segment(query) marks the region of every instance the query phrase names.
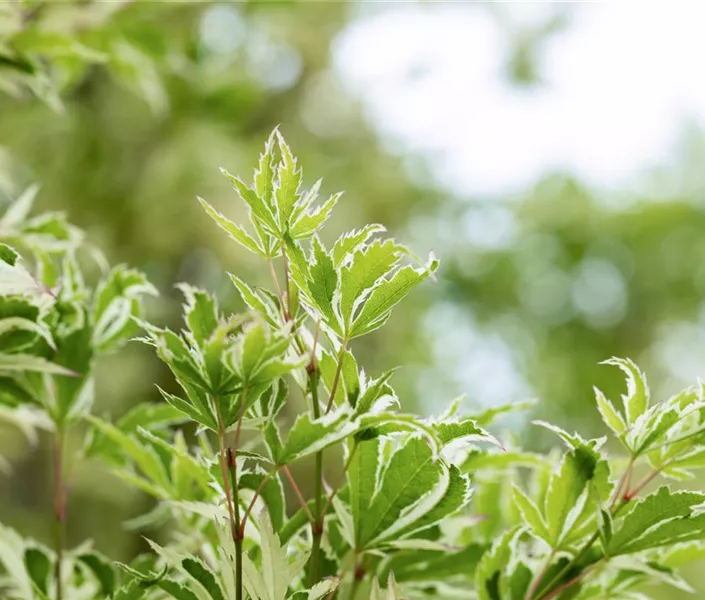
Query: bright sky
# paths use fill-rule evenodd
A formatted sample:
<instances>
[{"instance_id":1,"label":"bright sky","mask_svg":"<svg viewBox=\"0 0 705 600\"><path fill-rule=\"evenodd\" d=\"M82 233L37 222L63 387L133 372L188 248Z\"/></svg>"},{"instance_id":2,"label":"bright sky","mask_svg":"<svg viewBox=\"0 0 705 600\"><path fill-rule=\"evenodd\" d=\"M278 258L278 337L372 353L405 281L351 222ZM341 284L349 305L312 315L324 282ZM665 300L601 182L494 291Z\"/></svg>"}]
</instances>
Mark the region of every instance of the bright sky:
<instances>
[{"instance_id":1,"label":"bright sky","mask_svg":"<svg viewBox=\"0 0 705 600\"><path fill-rule=\"evenodd\" d=\"M545 172L566 170L602 192L599 196L611 203L622 191L646 188L654 183L646 176L652 168L676 163L685 128L695 125L705 130L705 82L703 78L705 3L694 2L620 2L598 3L519 2L493 5L474 3L378 3L361 5L358 17L340 37L334 51L335 67L348 90L361 99L367 115L393 151L427 157L439 184L462 196L493 199L530 189ZM532 392L522 374L519 355L511 350L499 330L479 328L467 310L457 315L450 306L437 306L428 316L440 345L432 347L436 365L419 379L421 397L432 398L437 387L437 369L444 364L459 389L487 405L524 397ZM547 37L537 56L541 84L519 89L506 78L512 31L535 31L561 11L568 11L568 25ZM576 306L603 319L620 319L627 308L620 277L614 278L604 265L593 265L601 281L567 281L566 290L588 303L590 290L600 290L599 299L617 299L608 306ZM497 232L476 211L469 215L476 228L465 232L476 244ZM692 324L684 324L692 357L703 357L705 349ZM652 351L674 357L673 347L682 345L683 336L664 336ZM691 374L694 360L666 365L676 378ZM510 340L522 340L522 323L507 323ZM487 203L487 210L507 212L501 205ZM500 231L511 231L510 222L499 221ZM494 9L502 11L502 20L491 13Z\"/></svg>"},{"instance_id":2,"label":"bright sky","mask_svg":"<svg viewBox=\"0 0 705 600\"><path fill-rule=\"evenodd\" d=\"M651 167L667 163L677 149L684 127L693 122L705 127L705 84L701 75L705 45L702 27L705 17L705 2L614 3L570 4L571 17L567 27L549 37L538 58L543 84L523 91L511 86L504 75L509 46L506 34L486 6L469 3L384 4L361 10L361 14L340 38L335 51L336 67L351 90L362 99L369 117L395 147L429 156L441 184L464 194L494 195L527 188L545 171L565 168L596 187L613 189L637 186L642 174ZM543 23L566 4L521 2L500 5L509 20L522 29Z\"/></svg>"}]
</instances>

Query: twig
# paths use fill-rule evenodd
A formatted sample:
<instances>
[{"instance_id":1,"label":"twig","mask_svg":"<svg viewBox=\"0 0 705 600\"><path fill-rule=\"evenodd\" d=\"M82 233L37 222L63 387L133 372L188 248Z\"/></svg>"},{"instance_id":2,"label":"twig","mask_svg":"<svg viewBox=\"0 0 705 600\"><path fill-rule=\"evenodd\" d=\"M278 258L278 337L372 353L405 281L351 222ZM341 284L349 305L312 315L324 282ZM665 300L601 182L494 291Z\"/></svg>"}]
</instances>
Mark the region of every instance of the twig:
<instances>
[{"instance_id":1,"label":"twig","mask_svg":"<svg viewBox=\"0 0 705 600\"><path fill-rule=\"evenodd\" d=\"M335 497L340 490L343 483L333 490L328 498L326 503L323 509L323 512L320 517L322 523L323 518L327 512ZM342 477L344 477L348 470L358 447L358 443L355 443L345 464L344 465L342 473Z\"/></svg>"},{"instance_id":2,"label":"twig","mask_svg":"<svg viewBox=\"0 0 705 600\"><path fill-rule=\"evenodd\" d=\"M66 514L66 499L64 483L64 456L65 430L63 424L57 424L54 443L54 544L55 554L54 577L56 584L56 600L63 600L62 568Z\"/></svg>"},{"instance_id":3,"label":"twig","mask_svg":"<svg viewBox=\"0 0 705 600\"><path fill-rule=\"evenodd\" d=\"M240 537L244 538L246 524L256 501L265 485L268 483L271 478L277 471L279 467L275 467L271 472L266 475L260 483L254 494L254 495L243 516L240 526Z\"/></svg>"},{"instance_id":4,"label":"twig","mask_svg":"<svg viewBox=\"0 0 705 600\"><path fill-rule=\"evenodd\" d=\"M281 469L289 481L296 496L310 523L314 523L315 521L308 507L306 502L303 497L299 488L291 474L287 466L282 466Z\"/></svg>"},{"instance_id":5,"label":"twig","mask_svg":"<svg viewBox=\"0 0 705 600\"><path fill-rule=\"evenodd\" d=\"M333 403L337 390L339 383L344 358L347 347L348 340L347 339L342 342L340 351L339 351L337 368L335 374L333 382L331 387L330 396L327 405L326 410L326 414L331 410Z\"/></svg>"}]
</instances>

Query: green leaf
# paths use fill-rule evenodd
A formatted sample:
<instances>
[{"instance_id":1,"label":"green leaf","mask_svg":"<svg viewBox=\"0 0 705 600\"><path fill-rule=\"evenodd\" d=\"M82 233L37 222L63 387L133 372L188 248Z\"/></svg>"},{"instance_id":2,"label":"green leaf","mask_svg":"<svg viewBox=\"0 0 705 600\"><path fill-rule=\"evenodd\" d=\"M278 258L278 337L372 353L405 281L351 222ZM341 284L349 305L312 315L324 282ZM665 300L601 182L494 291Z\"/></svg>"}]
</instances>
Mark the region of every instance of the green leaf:
<instances>
[{"instance_id":1,"label":"green leaf","mask_svg":"<svg viewBox=\"0 0 705 600\"><path fill-rule=\"evenodd\" d=\"M544 515L547 524L548 536L546 540L553 548L559 548L576 528L585 513L591 516L595 513L588 505L592 489L590 482L598 486L598 493L602 495L601 500L605 500L610 490L607 483L609 472L606 465L597 452L586 446L580 446L565 454L558 471L553 474L550 481L545 501Z\"/></svg>"},{"instance_id":2,"label":"green leaf","mask_svg":"<svg viewBox=\"0 0 705 600\"><path fill-rule=\"evenodd\" d=\"M260 256L267 257L267 254L262 246L252 237L247 233L243 227L232 222L214 208L210 204L200 197L196 197L206 212L216 223L224 231L235 241L243 247Z\"/></svg>"},{"instance_id":3,"label":"green leaf","mask_svg":"<svg viewBox=\"0 0 705 600\"><path fill-rule=\"evenodd\" d=\"M5 244L0 243L0 261L11 267L14 267L19 259L19 254L11 247Z\"/></svg>"},{"instance_id":4,"label":"green leaf","mask_svg":"<svg viewBox=\"0 0 705 600\"><path fill-rule=\"evenodd\" d=\"M48 361L40 357L23 354L0 354L0 373L6 373L21 372L25 371L73 377L78 376L78 373L59 365Z\"/></svg>"},{"instance_id":5,"label":"green leaf","mask_svg":"<svg viewBox=\"0 0 705 600\"><path fill-rule=\"evenodd\" d=\"M384 470L382 479L373 498L359 497L352 502L362 503L359 510L359 520L355 522L356 545L357 549L366 548L398 531L407 529L424 516L444 496L448 483L448 479L443 487L438 485L444 476L443 467L435 458L431 449L424 440L418 437L411 437L389 459L389 464ZM435 491L437 501L429 505L420 504L422 500L428 500Z\"/></svg>"},{"instance_id":6,"label":"green leaf","mask_svg":"<svg viewBox=\"0 0 705 600\"><path fill-rule=\"evenodd\" d=\"M141 300L142 295L159 295L156 290L141 272L121 266L113 269L107 277L97 288L96 297L92 318L94 324L93 343L99 351L105 351L115 347L137 333L139 329L138 325L133 321L133 317L139 317L142 311Z\"/></svg>"},{"instance_id":7,"label":"green leaf","mask_svg":"<svg viewBox=\"0 0 705 600\"><path fill-rule=\"evenodd\" d=\"M663 486L653 493L637 502L615 525L616 529L606 549L607 554L614 556L636 552L652 548L701 539L705 539L705 514L701 512L701 506L705 501L705 494L698 492L673 492L667 486Z\"/></svg>"},{"instance_id":8,"label":"green leaf","mask_svg":"<svg viewBox=\"0 0 705 600\"><path fill-rule=\"evenodd\" d=\"M387 230L381 224L371 224L359 229L348 232L339 237L333 248L332 254L335 268L340 267L344 260L363 246L374 234Z\"/></svg>"},{"instance_id":9,"label":"green leaf","mask_svg":"<svg viewBox=\"0 0 705 600\"><path fill-rule=\"evenodd\" d=\"M399 302L417 285L437 269L438 261L432 258L426 268L422 269L406 266L398 270L390 277L377 284L370 294L360 311L357 315L348 334L349 338L359 337L381 327L387 320L393 307Z\"/></svg>"},{"instance_id":10,"label":"green leaf","mask_svg":"<svg viewBox=\"0 0 705 600\"><path fill-rule=\"evenodd\" d=\"M521 517L524 522L536 536L544 540L550 540L550 536L544 519L535 503L517 486L513 484L512 489L512 495L513 501L520 513Z\"/></svg>"},{"instance_id":11,"label":"green leaf","mask_svg":"<svg viewBox=\"0 0 705 600\"><path fill-rule=\"evenodd\" d=\"M447 445L454 443L462 442L466 443L481 442L490 443L504 449L502 445L497 439L484 429L478 426L474 419L459 419L455 420L447 420L433 425L441 445Z\"/></svg>"},{"instance_id":12,"label":"green leaf","mask_svg":"<svg viewBox=\"0 0 705 600\"><path fill-rule=\"evenodd\" d=\"M140 442L129 434L124 433L111 424L92 416L87 416L88 421L97 428L112 441L120 446L125 453L130 457L145 475L163 489L168 490L172 487L165 468L155 451L151 447L140 444Z\"/></svg>"},{"instance_id":13,"label":"green leaf","mask_svg":"<svg viewBox=\"0 0 705 600\"><path fill-rule=\"evenodd\" d=\"M18 254L11 248L4 244L0 244L0 295L5 296L21 295L34 296L40 296L47 293L47 291L40 282L35 279L20 263Z\"/></svg>"},{"instance_id":14,"label":"green leaf","mask_svg":"<svg viewBox=\"0 0 705 600\"><path fill-rule=\"evenodd\" d=\"M500 537L496 539L490 550L485 554L476 570L475 583L479 600L506 600L501 591L500 585L508 565L512 564L521 532L521 528L515 527L504 532Z\"/></svg>"},{"instance_id":15,"label":"green leaf","mask_svg":"<svg viewBox=\"0 0 705 600\"><path fill-rule=\"evenodd\" d=\"M382 241L377 239L372 243L363 247L352 255L349 263L342 267L340 277L340 288L341 292L340 305L340 311L344 326L348 329L351 324L355 307L360 305L366 296L365 292L369 291L380 279L389 274L401 255L407 250L396 243L393 239Z\"/></svg>"},{"instance_id":16,"label":"green leaf","mask_svg":"<svg viewBox=\"0 0 705 600\"><path fill-rule=\"evenodd\" d=\"M311 212L305 212L291 225L290 234L292 239L296 240L305 239L311 236L322 227L331 215L333 209L342 195L342 192L331 195L326 202L319 206Z\"/></svg>"},{"instance_id":17,"label":"green leaf","mask_svg":"<svg viewBox=\"0 0 705 600\"><path fill-rule=\"evenodd\" d=\"M274 134L276 135L281 155L281 160L278 170L278 180L274 190L274 195L277 207L279 218L280 231L287 231L289 220L295 205L300 197L299 191L302 181L302 173L301 169L297 168L297 160L293 155L289 147L278 129L275 129Z\"/></svg>"},{"instance_id":18,"label":"green leaf","mask_svg":"<svg viewBox=\"0 0 705 600\"><path fill-rule=\"evenodd\" d=\"M274 458L278 465L285 465L317 452L342 441L355 432L358 426L356 422L352 421L350 411L344 409L334 410L318 419L314 419L308 414L303 414L299 416L290 431L285 443Z\"/></svg>"},{"instance_id":19,"label":"green leaf","mask_svg":"<svg viewBox=\"0 0 705 600\"><path fill-rule=\"evenodd\" d=\"M168 594L172 598L176 600L199 600L198 596L187 588L186 586L173 580L168 579L164 579L158 582L157 586Z\"/></svg>"},{"instance_id":20,"label":"green leaf","mask_svg":"<svg viewBox=\"0 0 705 600\"><path fill-rule=\"evenodd\" d=\"M181 564L185 572L202 585L213 600L226 600L219 583L215 576L203 563L196 559L187 557L182 560Z\"/></svg>"},{"instance_id":21,"label":"green leaf","mask_svg":"<svg viewBox=\"0 0 705 600\"><path fill-rule=\"evenodd\" d=\"M639 369L634 362L629 359L625 359L614 357L601 363L619 367L627 375L627 394L622 396L626 417L626 421L629 425L633 425L638 417L640 416L647 410L649 402L649 391L645 375Z\"/></svg>"},{"instance_id":22,"label":"green leaf","mask_svg":"<svg viewBox=\"0 0 705 600\"><path fill-rule=\"evenodd\" d=\"M258 166L254 176L254 188L261 201L268 206L272 206L274 202L274 177L275 171L274 148L274 141L278 132L276 128L270 135L265 145L264 151L260 154Z\"/></svg>"},{"instance_id":23,"label":"green leaf","mask_svg":"<svg viewBox=\"0 0 705 600\"><path fill-rule=\"evenodd\" d=\"M239 177L232 175L226 170L221 168L221 171L231 182L243 201L249 206L251 213L259 226L268 234L273 236L280 237L281 231L269 206L262 201L254 190L246 185Z\"/></svg>"},{"instance_id":24,"label":"green leaf","mask_svg":"<svg viewBox=\"0 0 705 600\"><path fill-rule=\"evenodd\" d=\"M271 326L276 326L280 323L281 315L280 308L271 301L271 299L261 292L250 287L238 277L229 273L229 277L237 289L242 299L249 308L257 312L260 316L264 317Z\"/></svg>"},{"instance_id":25,"label":"green leaf","mask_svg":"<svg viewBox=\"0 0 705 600\"><path fill-rule=\"evenodd\" d=\"M111 597L115 591L116 587L116 573L111 563L103 556L94 551L78 555L78 560L87 566L99 582L102 594L107 597Z\"/></svg>"},{"instance_id":26,"label":"green leaf","mask_svg":"<svg viewBox=\"0 0 705 600\"><path fill-rule=\"evenodd\" d=\"M604 422L616 436L621 437L624 433L627 427L622 416L598 388L594 388L598 410Z\"/></svg>"},{"instance_id":27,"label":"green leaf","mask_svg":"<svg viewBox=\"0 0 705 600\"><path fill-rule=\"evenodd\" d=\"M49 579L52 569L52 561L48 554L41 549L36 547L27 547L24 553L24 561L25 567L32 581L37 587L41 593L48 595Z\"/></svg>"},{"instance_id":28,"label":"green leaf","mask_svg":"<svg viewBox=\"0 0 705 600\"><path fill-rule=\"evenodd\" d=\"M484 554L488 550L487 546L473 543L461 550L444 552L430 551L416 551L394 555L390 560L389 568L394 571L396 579L401 582L426 582L449 581L460 576L469 579L473 577L475 569Z\"/></svg>"},{"instance_id":29,"label":"green leaf","mask_svg":"<svg viewBox=\"0 0 705 600\"><path fill-rule=\"evenodd\" d=\"M193 337L196 342L200 347L204 347L205 343L213 334L219 326L218 309L217 302L215 298L203 290L194 287L184 283L182 283L177 286L184 295L186 302L184 306L184 315L186 322Z\"/></svg>"},{"instance_id":30,"label":"green leaf","mask_svg":"<svg viewBox=\"0 0 705 600\"><path fill-rule=\"evenodd\" d=\"M253 598L260 598L264 600L285 600L287 593L287 589L292 575L285 545L281 544L273 529L266 512L262 512L258 520L261 539L262 560L261 567L258 571L253 572L254 565L249 561L245 561L244 570L246 587ZM254 590L262 590L257 594L253 593Z\"/></svg>"},{"instance_id":31,"label":"green leaf","mask_svg":"<svg viewBox=\"0 0 705 600\"><path fill-rule=\"evenodd\" d=\"M451 465L447 469L448 479L447 486L443 495L428 512L402 530L396 531L391 539L397 538L421 531L439 523L448 517L456 513L468 504L471 494L469 478L461 473L457 466Z\"/></svg>"},{"instance_id":32,"label":"green leaf","mask_svg":"<svg viewBox=\"0 0 705 600\"><path fill-rule=\"evenodd\" d=\"M32 344L38 337L43 339L51 348L56 348L49 329L42 323L38 323L31 320L18 317L8 317L0 319L0 346L6 351L18 350Z\"/></svg>"},{"instance_id":33,"label":"green leaf","mask_svg":"<svg viewBox=\"0 0 705 600\"><path fill-rule=\"evenodd\" d=\"M312 240L314 261L309 270L308 293L316 308L323 316L330 327L337 332L341 331L339 317L335 312L333 307L334 299L338 285L338 274L335 269L332 259L320 243L318 237L314 236Z\"/></svg>"}]
</instances>

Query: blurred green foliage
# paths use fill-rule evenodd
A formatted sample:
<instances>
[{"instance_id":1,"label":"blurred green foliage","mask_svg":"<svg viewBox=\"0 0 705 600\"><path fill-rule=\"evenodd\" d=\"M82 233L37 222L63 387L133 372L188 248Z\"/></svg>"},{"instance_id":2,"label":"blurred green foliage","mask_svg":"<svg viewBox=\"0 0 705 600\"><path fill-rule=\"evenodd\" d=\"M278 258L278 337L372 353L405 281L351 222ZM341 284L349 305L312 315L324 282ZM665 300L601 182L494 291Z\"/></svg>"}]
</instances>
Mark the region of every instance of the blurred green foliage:
<instances>
[{"instance_id":1,"label":"blurred green foliage","mask_svg":"<svg viewBox=\"0 0 705 600\"><path fill-rule=\"evenodd\" d=\"M184 280L219 292L226 306L235 307L235 294L222 274L226 269L253 281L262 276L250 257L214 231L194 198L198 192L236 222L242 221L241 206L217 167L247 173L267 133L279 123L303 165L324 177L322 193L347 190L330 232L380 221L394 234L405 230L404 238L421 254L431 247L444 259L437 285L423 287L380 335L373 335L357 353L373 377L392 364L408 364L394 382L405 404L429 406L464 392L464 376L486 352L478 337L458 336L459 323L498 342L524 383L519 389L542 400L535 413L570 428L580 423L583 433L601 433L593 408L593 383L616 397L622 380L596 363L613 355L633 357L650 374L657 397L703 372L697 351L705 285L703 228L705 213L697 198L628 198L618 203L605 201L566 174L551 175L520 198L464 199L434 187L424 165L395 156L369 126L356 99L348 95L331 64L331 46L354 12L352 5L334 2L58 2L18 1L0 4L0 151L0 201L7 203L33 182L40 182L38 209L63 210L113 262L126 262L145 271L163 295L148 306L153 322L178 327L181 302L172 284ZM149 505L90 464L74 465L70 538L75 542L91 535L117 559L134 553L142 542L103 517L106 511L128 518ZM0 476L0 508L5 522L42 539L46 530L48 466L44 446L32 449L14 429L1 429L0 453L12 459L15 477ZM156 397L155 382L168 390L174 383L148 350L132 344L125 351L102 362L97 381L97 409L118 416L137 402ZM551 33L549 29L510 39L514 52L509 70L520 83L540 79L531 61L535 38ZM519 432L539 445L539 434L528 427ZM485 377L503 379L505 372L490 370ZM502 236L486 237L499 221Z\"/></svg>"}]
</instances>

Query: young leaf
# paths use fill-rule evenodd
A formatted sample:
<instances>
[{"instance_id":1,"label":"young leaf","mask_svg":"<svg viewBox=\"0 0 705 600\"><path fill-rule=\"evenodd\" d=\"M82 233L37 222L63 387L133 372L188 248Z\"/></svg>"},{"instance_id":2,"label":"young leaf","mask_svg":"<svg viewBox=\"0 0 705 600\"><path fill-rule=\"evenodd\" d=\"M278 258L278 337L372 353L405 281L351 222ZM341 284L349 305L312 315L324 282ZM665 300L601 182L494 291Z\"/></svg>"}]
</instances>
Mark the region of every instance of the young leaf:
<instances>
[{"instance_id":1,"label":"young leaf","mask_svg":"<svg viewBox=\"0 0 705 600\"><path fill-rule=\"evenodd\" d=\"M667 486L663 486L653 493L634 504L630 511L620 519L606 550L609 555L613 556L632 553L652 548L695 540L705 539L705 515L701 511L701 506L705 501L705 494L698 492L673 492Z\"/></svg>"},{"instance_id":2,"label":"young leaf","mask_svg":"<svg viewBox=\"0 0 705 600\"><path fill-rule=\"evenodd\" d=\"M251 236L247 233L243 227L232 222L214 208L210 204L200 197L196 197L208 215L215 221L217 225L227 233L232 239L245 248L256 254L266 258L268 255L264 248Z\"/></svg>"},{"instance_id":3,"label":"young leaf","mask_svg":"<svg viewBox=\"0 0 705 600\"><path fill-rule=\"evenodd\" d=\"M627 377L627 394L622 396L626 418L626 422L631 425L645 412L648 407L649 401L649 391L645 375L639 369L634 362L629 359L623 359L614 357L603 362L602 364L614 365L623 370Z\"/></svg>"}]
</instances>

